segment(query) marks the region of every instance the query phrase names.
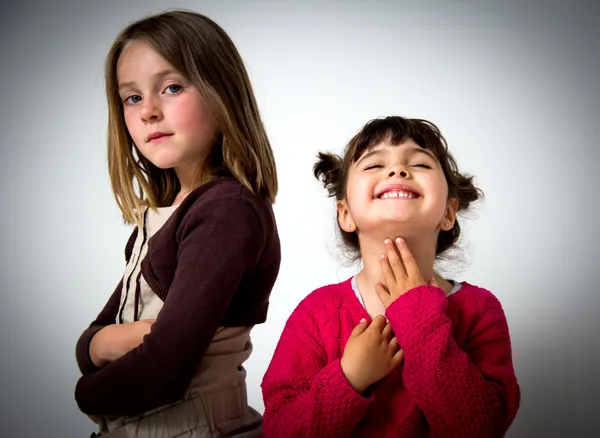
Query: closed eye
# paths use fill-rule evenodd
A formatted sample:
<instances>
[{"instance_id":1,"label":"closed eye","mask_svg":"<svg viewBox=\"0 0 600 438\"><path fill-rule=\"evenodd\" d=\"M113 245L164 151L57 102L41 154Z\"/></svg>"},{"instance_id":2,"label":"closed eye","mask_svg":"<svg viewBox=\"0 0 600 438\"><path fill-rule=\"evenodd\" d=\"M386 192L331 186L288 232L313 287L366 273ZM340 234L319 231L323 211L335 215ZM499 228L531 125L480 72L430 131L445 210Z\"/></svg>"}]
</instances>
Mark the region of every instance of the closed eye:
<instances>
[{"instance_id":1,"label":"closed eye","mask_svg":"<svg viewBox=\"0 0 600 438\"><path fill-rule=\"evenodd\" d=\"M365 171L368 170L379 168L382 168L383 166L379 164L372 164L364 168Z\"/></svg>"},{"instance_id":2,"label":"closed eye","mask_svg":"<svg viewBox=\"0 0 600 438\"><path fill-rule=\"evenodd\" d=\"M433 168L427 164L423 163L419 163L421 164L414 164L413 167L419 167L429 169Z\"/></svg>"}]
</instances>

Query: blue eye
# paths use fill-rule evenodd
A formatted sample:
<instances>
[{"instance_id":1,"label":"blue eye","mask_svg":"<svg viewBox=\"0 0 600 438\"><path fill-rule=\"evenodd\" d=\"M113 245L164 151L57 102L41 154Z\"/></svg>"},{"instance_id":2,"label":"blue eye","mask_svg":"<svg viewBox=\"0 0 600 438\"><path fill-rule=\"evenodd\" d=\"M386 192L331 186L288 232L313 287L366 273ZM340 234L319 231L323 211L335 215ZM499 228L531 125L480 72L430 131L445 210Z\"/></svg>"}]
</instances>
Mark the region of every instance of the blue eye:
<instances>
[{"instance_id":1,"label":"blue eye","mask_svg":"<svg viewBox=\"0 0 600 438\"><path fill-rule=\"evenodd\" d=\"M173 84L166 87L165 91L169 93L166 94L175 94L179 93L182 89L183 88L179 85L177 84Z\"/></svg>"},{"instance_id":2,"label":"blue eye","mask_svg":"<svg viewBox=\"0 0 600 438\"><path fill-rule=\"evenodd\" d=\"M141 101L141 97L138 95L134 95L127 97L124 101L124 103L130 104L134 104L139 102Z\"/></svg>"}]
</instances>

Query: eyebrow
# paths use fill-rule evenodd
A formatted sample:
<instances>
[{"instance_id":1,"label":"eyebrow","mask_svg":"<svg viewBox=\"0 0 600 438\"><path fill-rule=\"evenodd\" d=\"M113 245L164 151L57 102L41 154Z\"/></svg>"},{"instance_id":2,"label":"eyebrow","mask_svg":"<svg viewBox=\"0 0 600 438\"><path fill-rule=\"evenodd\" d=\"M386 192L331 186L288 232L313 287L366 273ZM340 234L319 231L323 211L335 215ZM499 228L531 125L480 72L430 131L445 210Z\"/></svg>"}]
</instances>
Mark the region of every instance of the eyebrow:
<instances>
[{"instance_id":1,"label":"eyebrow","mask_svg":"<svg viewBox=\"0 0 600 438\"><path fill-rule=\"evenodd\" d=\"M434 154L430 150L420 147L411 147L409 151L411 155L417 154L419 153L428 155L428 156L436 161L438 161L438 160Z\"/></svg>"},{"instance_id":2,"label":"eyebrow","mask_svg":"<svg viewBox=\"0 0 600 438\"><path fill-rule=\"evenodd\" d=\"M178 74L180 73L173 69L168 69L157 72L153 76L154 80L162 78L171 74ZM126 88L130 88L135 86L135 82L133 81L129 81L131 82L124 82L119 84L118 88L119 92L123 90L122 89Z\"/></svg>"},{"instance_id":3,"label":"eyebrow","mask_svg":"<svg viewBox=\"0 0 600 438\"><path fill-rule=\"evenodd\" d=\"M369 158L374 156L383 154L383 150L379 148L370 151L363 155L356 163L357 166L363 161Z\"/></svg>"},{"instance_id":4,"label":"eyebrow","mask_svg":"<svg viewBox=\"0 0 600 438\"><path fill-rule=\"evenodd\" d=\"M420 154L419 153L427 155L436 161L438 161L433 153L427 149L417 146L415 147L413 146L408 149L407 153L410 155ZM368 152L361 157L356 163L357 166L363 161L371 157L383 154L384 150L382 148L378 148Z\"/></svg>"}]
</instances>

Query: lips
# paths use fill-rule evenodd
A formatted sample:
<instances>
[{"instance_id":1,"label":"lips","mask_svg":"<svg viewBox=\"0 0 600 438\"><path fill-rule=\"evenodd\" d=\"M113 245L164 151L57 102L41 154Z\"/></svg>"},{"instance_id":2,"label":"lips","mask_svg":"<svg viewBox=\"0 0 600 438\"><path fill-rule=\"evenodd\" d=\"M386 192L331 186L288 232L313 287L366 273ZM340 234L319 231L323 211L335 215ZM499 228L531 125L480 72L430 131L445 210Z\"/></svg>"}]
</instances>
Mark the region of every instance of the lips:
<instances>
[{"instance_id":1,"label":"lips","mask_svg":"<svg viewBox=\"0 0 600 438\"><path fill-rule=\"evenodd\" d=\"M405 185L394 184L385 187L376 194L376 199L416 199L422 196L417 190L409 186Z\"/></svg>"},{"instance_id":2,"label":"lips","mask_svg":"<svg viewBox=\"0 0 600 438\"><path fill-rule=\"evenodd\" d=\"M159 139L165 137L171 136L172 134L160 132L155 132L150 134L149 134L146 140L148 142Z\"/></svg>"}]
</instances>

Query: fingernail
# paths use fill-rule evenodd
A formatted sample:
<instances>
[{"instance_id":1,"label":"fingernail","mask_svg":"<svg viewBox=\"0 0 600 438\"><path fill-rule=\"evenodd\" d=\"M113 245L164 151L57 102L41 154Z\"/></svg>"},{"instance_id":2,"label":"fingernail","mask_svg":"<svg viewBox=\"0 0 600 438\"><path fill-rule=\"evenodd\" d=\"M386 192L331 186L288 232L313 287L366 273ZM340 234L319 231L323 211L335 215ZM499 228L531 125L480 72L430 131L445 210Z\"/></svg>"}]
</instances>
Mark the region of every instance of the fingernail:
<instances>
[{"instance_id":1,"label":"fingernail","mask_svg":"<svg viewBox=\"0 0 600 438\"><path fill-rule=\"evenodd\" d=\"M384 239L384 244L389 245L387 244L391 244L391 240L390 239L386 239L385 241Z\"/></svg>"},{"instance_id":2,"label":"fingernail","mask_svg":"<svg viewBox=\"0 0 600 438\"><path fill-rule=\"evenodd\" d=\"M360 321L360 323L365 323L368 321L364 318L363 317Z\"/></svg>"},{"instance_id":3,"label":"fingernail","mask_svg":"<svg viewBox=\"0 0 600 438\"><path fill-rule=\"evenodd\" d=\"M396 241L397 243L401 243L402 241L402 239L401 238L397 238Z\"/></svg>"}]
</instances>

